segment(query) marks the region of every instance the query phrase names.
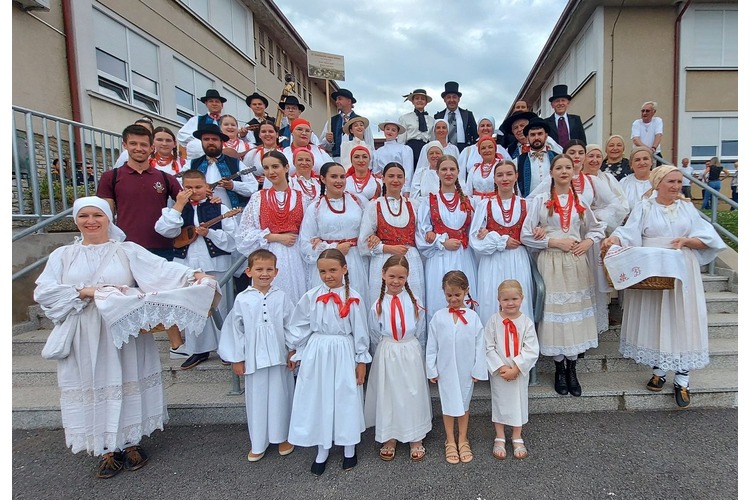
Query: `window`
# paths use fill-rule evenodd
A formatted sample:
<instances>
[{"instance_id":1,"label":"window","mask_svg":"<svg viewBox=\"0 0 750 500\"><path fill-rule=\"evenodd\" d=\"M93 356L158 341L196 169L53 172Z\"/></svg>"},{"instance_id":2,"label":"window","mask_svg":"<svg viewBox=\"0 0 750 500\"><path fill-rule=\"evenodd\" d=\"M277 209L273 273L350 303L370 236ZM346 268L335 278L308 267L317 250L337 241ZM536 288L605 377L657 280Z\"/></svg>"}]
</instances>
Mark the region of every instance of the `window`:
<instances>
[{"instance_id":1,"label":"window","mask_svg":"<svg viewBox=\"0 0 750 500\"><path fill-rule=\"evenodd\" d=\"M214 87L214 82L210 78L195 70L181 61L175 58L174 61L175 83L175 99L176 103L175 118L182 123L186 122L192 117L196 115L203 114L207 112L205 105L198 99L205 95L206 90Z\"/></svg>"},{"instance_id":2,"label":"window","mask_svg":"<svg viewBox=\"0 0 750 500\"><path fill-rule=\"evenodd\" d=\"M252 12L241 2L237 0L179 0L197 16L202 19L219 33L242 53L254 58L254 46L251 42L253 21Z\"/></svg>"},{"instance_id":3,"label":"window","mask_svg":"<svg viewBox=\"0 0 750 500\"><path fill-rule=\"evenodd\" d=\"M696 9L694 13L692 35L689 39L690 47L688 64L692 66L723 67L736 67L738 63L738 10L720 10Z\"/></svg>"},{"instance_id":4,"label":"window","mask_svg":"<svg viewBox=\"0 0 750 500\"><path fill-rule=\"evenodd\" d=\"M282 80L281 53L281 49L280 44L279 46L277 42L276 47L276 73L277 77L280 81Z\"/></svg>"},{"instance_id":5,"label":"window","mask_svg":"<svg viewBox=\"0 0 750 500\"><path fill-rule=\"evenodd\" d=\"M269 65L268 63L269 70L271 74L275 74L275 70L274 45L273 41L269 36L268 41L268 55Z\"/></svg>"},{"instance_id":6,"label":"window","mask_svg":"<svg viewBox=\"0 0 750 500\"><path fill-rule=\"evenodd\" d=\"M715 156L719 156L722 161L733 161L737 159L738 153L738 119L734 117L693 117L691 121L691 160L703 162Z\"/></svg>"},{"instance_id":7,"label":"window","mask_svg":"<svg viewBox=\"0 0 750 500\"><path fill-rule=\"evenodd\" d=\"M250 121L251 117L251 112L245 101L245 97L240 95L234 91L224 87L221 91L221 95L225 97L227 100L224 104L222 114L230 114L236 118L240 127Z\"/></svg>"},{"instance_id":8,"label":"window","mask_svg":"<svg viewBox=\"0 0 750 500\"><path fill-rule=\"evenodd\" d=\"M262 30L258 30L258 43L259 61L262 66L266 66L266 48L265 34Z\"/></svg>"},{"instance_id":9,"label":"window","mask_svg":"<svg viewBox=\"0 0 750 500\"><path fill-rule=\"evenodd\" d=\"M160 113L160 95L158 49L153 43L99 11L94 10L95 50L99 89L101 93L155 113Z\"/></svg>"}]
</instances>

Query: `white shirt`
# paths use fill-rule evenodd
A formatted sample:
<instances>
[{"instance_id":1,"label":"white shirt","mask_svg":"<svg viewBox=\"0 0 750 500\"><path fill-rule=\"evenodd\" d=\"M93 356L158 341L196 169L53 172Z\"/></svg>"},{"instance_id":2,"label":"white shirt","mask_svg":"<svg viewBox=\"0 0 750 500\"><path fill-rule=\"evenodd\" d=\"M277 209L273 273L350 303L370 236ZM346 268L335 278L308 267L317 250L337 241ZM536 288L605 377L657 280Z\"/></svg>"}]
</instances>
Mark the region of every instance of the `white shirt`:
<instances>
[{"instance_id":1,"label":"white shirt","mask_svg":"<svg viewBox=\"0 0 750 500\"><path fill-rule=\"evenodd\" d=\"M465 143L466 141L464 126L460 112L460 108L456 108L455 112L456 128L456 143ZM444 117L443 117L446 121L450 122L449 118L449 114L451 111L446 108ZM450 128L449 133L450 135Z\"/></svg>"},{"instance_id":2,"label":"white shirt","mask_svg":"<svg viewBox=\"0 0 750 500\"><path fill-rule=\"evenodd\" d=\"M408 140L415 139L423 141L426 143L430 141L430 131L434 125L435 119L431 114L424 115L427 128L425 132L419 131L419 121L417 116L413 110L399 117L399 123L406 128L406 132L399 135L398 140L401 144L405 144Z\"/></svg>"},{"instance_id":3,"label":"white shirt","mask_svg":"<svg viewBox=\"0 0 750 500\"><path fill-rule=\"evenodd\" d=\"M631 139L638 137L643 144L648 147L653 147L655 140L655 136L658 134L663 134L663 122L661 118L654 116L650 123L644 123L642 119L638 119L633 122L631 129ZM656 149L656 153L661 152L661 145L659 144Z\"/></svg>"}]
</instances>

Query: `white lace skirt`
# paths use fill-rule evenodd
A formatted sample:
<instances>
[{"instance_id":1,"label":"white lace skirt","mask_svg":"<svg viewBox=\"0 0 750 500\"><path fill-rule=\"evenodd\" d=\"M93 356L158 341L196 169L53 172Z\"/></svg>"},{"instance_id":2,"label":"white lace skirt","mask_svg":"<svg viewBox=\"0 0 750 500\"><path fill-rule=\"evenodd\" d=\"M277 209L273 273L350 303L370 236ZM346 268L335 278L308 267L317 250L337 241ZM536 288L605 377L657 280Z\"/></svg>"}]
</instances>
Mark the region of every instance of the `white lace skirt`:
<instances>
[{"instance_id":1,"label":"white lace skirt","mask_svg":"<svg viewBox=\"0 0 750 500\"><path fill-rule=\"evenodd\" d=\"M365 421L367 427L375 426L375 441L383 443L393 438L402 443L421 441L432 428L432 414L428 383L426 376L424 355L418 340L414 337L399 342L387 337L382 337L377 347L370 372L365 399Z\"/></svg>"},{"instance_id":2,"label":"white lace skirt","mask_svg":"<svg viewBox=\"0 0 750 500\"><path fill-rule=\"evenodd\" d=\"M554 356L559 355L574 356L598 345L598 335L595 315L594 292L594 277L586 255L578 257L568 252L564 252L557 249L546 249L539 253L537 263L539 271L544 280L546 290L543 317L538 334L541 355Z\"/></svg>"}]
</instances>

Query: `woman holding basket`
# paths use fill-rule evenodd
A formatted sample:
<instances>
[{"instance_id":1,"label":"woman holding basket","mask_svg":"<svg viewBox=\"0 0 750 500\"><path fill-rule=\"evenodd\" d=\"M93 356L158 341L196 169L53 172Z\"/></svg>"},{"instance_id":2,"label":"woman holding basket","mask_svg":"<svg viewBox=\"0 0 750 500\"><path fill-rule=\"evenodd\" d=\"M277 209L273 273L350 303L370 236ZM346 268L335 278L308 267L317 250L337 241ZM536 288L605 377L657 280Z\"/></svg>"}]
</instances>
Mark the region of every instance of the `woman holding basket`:
<instances>
[{"instance_id":1,"label":"woman holding basket","mask_svg":"<svg viewBox=\"0 0 750 500\"><path fill-rule=\"evenodd\" d=\"M603 243L604 248L617 245L609 250L604 262L617 289L637 284L652 276L674 277L674 287L666 289L637 289L629 288L625 290L620 352L635 361L653 367L653 375L646 385L649 390L661 391L666 381L666 371L675 371L674 388L676 404L685 408L690 402L688 379L689 370L704 368L709 362L707 312L700 267L712 261L726 246L712 226L702 218L696 208L681 195L682 175L677 167L664 165L650 172L650 182L657 195L653 198L650 191L634 206L625 225L616 229Z\"/></svg>"}]
</instances>

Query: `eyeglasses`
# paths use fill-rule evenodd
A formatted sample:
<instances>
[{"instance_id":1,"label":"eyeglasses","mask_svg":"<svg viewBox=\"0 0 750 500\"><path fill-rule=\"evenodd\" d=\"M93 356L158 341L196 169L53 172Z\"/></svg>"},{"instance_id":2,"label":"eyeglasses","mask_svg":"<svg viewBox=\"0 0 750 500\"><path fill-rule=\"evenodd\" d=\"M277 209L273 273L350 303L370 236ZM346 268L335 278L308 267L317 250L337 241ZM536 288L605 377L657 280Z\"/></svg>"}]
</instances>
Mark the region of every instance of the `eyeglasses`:
<instances>
[{"instance_id":1,"label":"eyeglasses","mask_svg":"<svg viewBox=\"0 0 750 500\"><path fill-rule=\"evenodd\" d=\"M647 109L641 109L641 113L645 113L652 112L655 110Z\"/></svg>"}]
</instances>

